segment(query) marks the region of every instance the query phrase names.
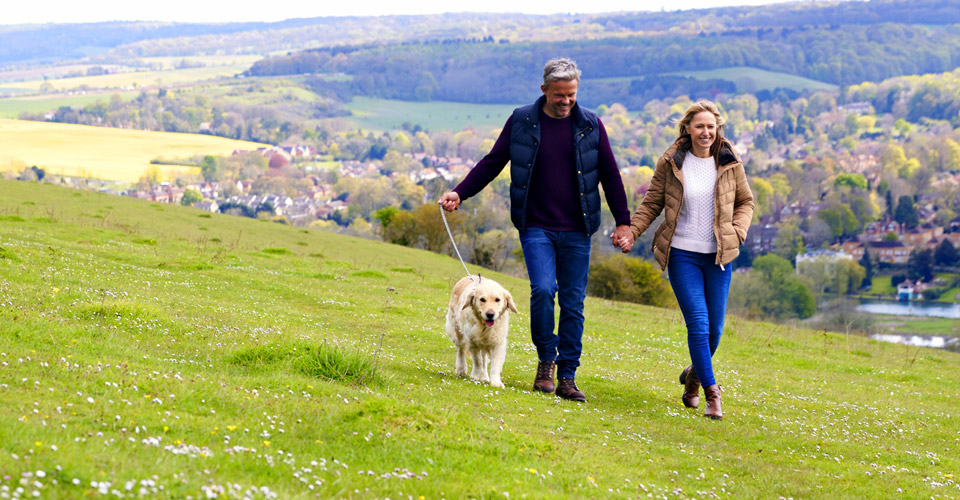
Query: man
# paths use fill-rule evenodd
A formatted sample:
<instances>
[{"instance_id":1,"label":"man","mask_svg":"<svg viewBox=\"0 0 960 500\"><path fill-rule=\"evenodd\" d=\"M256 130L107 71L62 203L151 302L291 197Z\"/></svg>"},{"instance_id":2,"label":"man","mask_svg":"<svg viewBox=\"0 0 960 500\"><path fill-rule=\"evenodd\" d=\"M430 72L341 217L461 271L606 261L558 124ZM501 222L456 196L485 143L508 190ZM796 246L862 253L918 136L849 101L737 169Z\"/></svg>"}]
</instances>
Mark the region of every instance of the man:
<instances>
[{"instance_id":1,"label":"man","mask_svg":"<svg viewBox=\"0 0 960 500\"><path fill-rule=\"evenodd\" d=\"M616 245L631 235L629 211L622 181L604 128L596 114L579 106L576 101L580 72L573 60L561 58L548 61L544 67L542 95L534 104L515 109L492 149L451 192L443 194L438 202L447 212L457 209L461 201L477 194L502 171L507 162L511 163L510 201L512 222L517 227L531 285L530 311L532 340L538 351L539 362L533 390L580 402L587 400L574 381L582 349L583 315L591 246L590 237L600 226L600 198L598 186L602 185L609 206L617 225L611 240ZM559 325L554 335L554 294L560 306Z\"/></svg>"}]
</instances>

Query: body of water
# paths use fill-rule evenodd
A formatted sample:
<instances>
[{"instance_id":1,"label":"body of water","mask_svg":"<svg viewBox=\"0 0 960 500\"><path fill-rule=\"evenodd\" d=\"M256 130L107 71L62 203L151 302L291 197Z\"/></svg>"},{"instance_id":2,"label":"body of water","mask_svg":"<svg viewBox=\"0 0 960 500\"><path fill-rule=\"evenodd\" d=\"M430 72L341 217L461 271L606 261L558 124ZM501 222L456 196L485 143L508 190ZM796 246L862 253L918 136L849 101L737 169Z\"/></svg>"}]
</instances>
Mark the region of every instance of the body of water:
<instances>
[{"instance_id":1,"label":"body of water","mask_svg":"<svg viewBox=\"0 0 960 500\"><path fill-rule=\"evenodd\" d=\"M960 338L954 337L931 335L886 334L872 334L870 338L883 341L921 347L929 347L943 349L955 352L960 352Z\"/></svg>"},{"instance_id":2,"label":"body of water","mask_svg":"<svg viewBox=\"0 0 960 500\"><path fill-rule=\"evenodd\" d=\"M861 299L855 310L873 314L881 314L915 316L938 317L945 318L960 319L960 304L952 303L917 301L904 302L885 300Z\"/></svg>"}]
</instances>

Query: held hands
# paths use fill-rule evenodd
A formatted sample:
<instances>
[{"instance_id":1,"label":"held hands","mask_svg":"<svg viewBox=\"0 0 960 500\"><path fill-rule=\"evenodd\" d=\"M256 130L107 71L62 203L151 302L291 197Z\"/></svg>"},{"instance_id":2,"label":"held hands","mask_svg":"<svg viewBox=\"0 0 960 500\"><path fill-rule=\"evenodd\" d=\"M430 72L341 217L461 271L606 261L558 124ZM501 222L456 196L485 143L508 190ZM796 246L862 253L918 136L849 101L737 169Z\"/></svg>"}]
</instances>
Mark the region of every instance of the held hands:
<instances>
[{"instance_id":1,"label":"held hands","mask_svg":"<svg viewBox=\"0 0 960 500\"><path fill-rule=\"evenodd\" d=\"M633 233L629 225L619 225L615 230L611 236L611 241L614 246L620 248L623 253L628 253L631 251L634 240Z\"/></svg>"},{"instance_id":2,"label":"held hands","mask_svg":"<svg viewBox=\"0 0 960 500\"><path fill-rule=\"evenodd\" d=\"M449 212L456 210L459 206L461 200L458 194L454 191L450 191L442 195L438 201L438 204L445 210Z\"/></svg>"}]
</instances>

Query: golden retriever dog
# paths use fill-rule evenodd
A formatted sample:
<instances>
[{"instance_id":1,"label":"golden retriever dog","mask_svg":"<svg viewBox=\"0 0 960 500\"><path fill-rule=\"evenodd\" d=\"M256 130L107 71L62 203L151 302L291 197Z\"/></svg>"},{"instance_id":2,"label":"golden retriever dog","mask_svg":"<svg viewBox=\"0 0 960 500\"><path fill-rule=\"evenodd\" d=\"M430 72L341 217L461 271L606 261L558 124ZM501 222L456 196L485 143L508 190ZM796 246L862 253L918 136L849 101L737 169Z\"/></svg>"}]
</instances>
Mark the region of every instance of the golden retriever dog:
<instances>
[{"instance_id":1,"label":"golden retriever dog","mask_svg":"<svg viewBox=\"0 0 960 500\"><path fill-rule=\"evenodd\" d=\"M446 318L446 332L457 349L455 368L456 374L463 377L467 376L467 354L472 355L473 368L469 378L483 382L488 382L492 387L504 388L501 378L502 368L505 360L509 322L509 312L517 312L512 295L497 282L478 276L476 286L469 276L459 280L453 289Z\"/></svg>"}]
</instances>

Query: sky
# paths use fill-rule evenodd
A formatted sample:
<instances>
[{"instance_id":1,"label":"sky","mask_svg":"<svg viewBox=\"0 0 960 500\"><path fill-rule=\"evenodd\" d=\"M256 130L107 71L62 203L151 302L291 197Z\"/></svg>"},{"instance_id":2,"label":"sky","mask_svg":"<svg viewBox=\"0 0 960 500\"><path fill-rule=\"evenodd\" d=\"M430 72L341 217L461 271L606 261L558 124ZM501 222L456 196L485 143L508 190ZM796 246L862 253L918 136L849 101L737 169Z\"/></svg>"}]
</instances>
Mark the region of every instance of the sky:
<instances>
[{"instance_id":1,"label":"sky","mask_svg":"<svg viewBox=\"0 0 960 500\"><path fill-rule=\"evenodd\" d=\"M783 0L689 0L675 1L653 0L603 0L594 2L579 0L554 0L542 2L507 0L486 0L479 2L440 0L316 0L312 1L294 0L236 0L228 2L213 0L173 0L153 1L131 0L9 0L0 13L0 24L47 23L78 23L115 20L134 21L223 22L258 21L274 22L286 19L331 16L369 16L403 14L425 14L449 12L503 12L536 14L613 12L647 10L682 10L733 5L757 5L775 3Z\"/></svg>"}]
</instances>

